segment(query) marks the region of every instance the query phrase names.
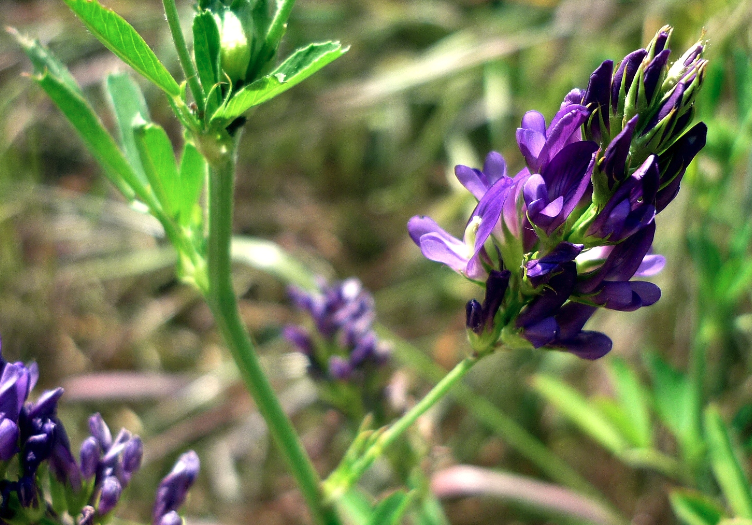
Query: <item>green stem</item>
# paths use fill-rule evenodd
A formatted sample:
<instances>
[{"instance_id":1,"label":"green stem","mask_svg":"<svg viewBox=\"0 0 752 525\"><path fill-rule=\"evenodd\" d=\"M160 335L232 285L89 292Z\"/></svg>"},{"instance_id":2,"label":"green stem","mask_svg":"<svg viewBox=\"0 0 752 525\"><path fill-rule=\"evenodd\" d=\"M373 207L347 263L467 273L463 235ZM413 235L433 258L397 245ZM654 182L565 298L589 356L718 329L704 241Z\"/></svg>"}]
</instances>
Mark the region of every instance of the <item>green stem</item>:
<instances>
[{"instance_id":1,"label":"green stem","mask_svg":"<svg viewBox=\"0 0 752 525\"><path fill-rule=\"evenodd\" d=\"M237 301L232 284L230 249L232 229L235 158L236 141L230 141L222 148L225 153L210 165L209 194L209 233L207 249L209 289L206 298L222 335L232 354L247 387L266 422L271 434L291 469L316 524L321 525L336 525L340 522L332 509L324 506L321 490L321 481L262 369L253 344L240 318Z\"/></svg>"},{"instance_id":2,"label":"green stem","mask_svg":"<svg viewBox=\"0 0 752 525\"><path fill-rule=\"evenodd\" d=\"M175 0L163 0L163 4L166 16L180 63L197 107L199 115L203 115L205 110L205 95L199 82L196 70L192 61L180 26L180 22Z\"/></svg>"},{"instance_id":3,"label":"green stem","mask_svg":"<svg viewBox=\"0 0 752 525\"><path fill-rule=\"evenodd\" d=\"M552 480L605 501L604 496L575 470L510 417L487 399L475 392L464 383L458 383L449 395L461 404L480 422L499 435L507 444L532 463ZM396 346L395 357L430 381L439 381L446 371L418 349L382 327L378 327L378 332L384 339L394 341Z\"/></svg>"},{"instance_id":4,"label":"green stem","mask_svg":"<svg viewBox=\"0 0 752 525\"><path fill-rule=\"evenodd\" d=\"M328 501L336 500L348 491L383 453L393 443L409 428L414 424L417 419L444 397L447 393L473 366L478 361L478 357L467 357L457 365L419 402L399 419L386 428L375 433L371 441L355 461L346 461L355 455L353 447L358 448L363 446L362 441L357 439L338 468L326 481L324 490Z\"/></svg>"}]
</instances>

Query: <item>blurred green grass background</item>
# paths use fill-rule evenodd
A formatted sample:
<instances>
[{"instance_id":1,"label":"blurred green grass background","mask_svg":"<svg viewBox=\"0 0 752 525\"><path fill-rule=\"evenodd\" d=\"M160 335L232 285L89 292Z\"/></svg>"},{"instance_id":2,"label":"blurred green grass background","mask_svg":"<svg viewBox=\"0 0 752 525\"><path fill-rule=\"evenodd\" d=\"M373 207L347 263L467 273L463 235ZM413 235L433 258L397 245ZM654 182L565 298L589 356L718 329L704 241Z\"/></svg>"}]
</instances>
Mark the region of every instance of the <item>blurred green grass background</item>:
<instances>
[{"instance_id":1,"label":"blurred green grass background","mask_svg":"<svg viewBox=\"0 0 752 525\"><path fill-rule=\"evenodd\" d=\"M644 45L664 23L675 26L671 46L677 56L706 30L710 65L698 115L709 124L708 145L687 175L679 198L659 218L655 249L669 260L657 281L664 293L658 305L633 313L599 313L589 325L614 338L614 352L641 370L641 355L650 349L685 370L692 344L707 347L709 398L720 401L729 420L752 402L750 346L752 323L749 288L725 288L721 276L747 271L750 251L731 242L750 226L752 179L750 156L752 108L752 1L681 1L553 0L481 1L297 0L284 45L289 51L308 41L336 39L352 47L346 56L251 115L240 149L235 221L237 234L268 238L328 277L358 276L375 294L380 321L448 368L465 353L464 304L479 291L445 268L423 259L406 234L405 221L414 214L431 215L450 232L460 232L473 203L452 178L454 164L480 166L489 149L503 152L513 174L523 165L513 135L525 110L536 109L550 119L571 87L586 87L589 75L604 58L618 59ZM145 438L147 465L131 493L125 518L146 519L156 482L181 450L195 446L204 461L203 475L186 511L197 522L278 524L305 522L300 499L271 445L198 296L175 280L171 256L150 220L126 207L55 107L22 73L29 69L21 52L5 34L0 35L0 333L5 357L39 362L43 387L66 385L62 415L67 424L83 433L88 412L102 411L114 427L127 426ZM602 362L586 363L567 355L539 352L496 354L470 375L470 384L537 436L607 494L610 500L639 525L674 523L666 495L670 483L659 475L628 469L563 420L526 386L533 372L555 372L588 396L612 392ZM257 271L238 265L236 278L245 319L258 341L276 387L296 411L295 421L321 472L332 469L350 438L339 416L316 404L291 349L278 339L280 326L297 318L287 303L283 284ZM90 35L61 2L54 0L2 0L0 21L48 44L69 66L102 116L107 115L100 84L107 73L125 68ZM471 463L536 476L541 473L458 407L445 403L432 417L430 464ZM563 523L524 508L480 497L445 502L452 524ZM106 3L133 24L174 71L178 69L159 0L113 0ZM161 93L145 85L152 116L179 140L179 132ZM416 395L427 386L407 368L408 392ZM735 419L743 440L752 436L744 417ZM668 435L662 437L668 451L675 447ZM181 4L187 19L192 6Z\"/></svg>"}]
</instances>

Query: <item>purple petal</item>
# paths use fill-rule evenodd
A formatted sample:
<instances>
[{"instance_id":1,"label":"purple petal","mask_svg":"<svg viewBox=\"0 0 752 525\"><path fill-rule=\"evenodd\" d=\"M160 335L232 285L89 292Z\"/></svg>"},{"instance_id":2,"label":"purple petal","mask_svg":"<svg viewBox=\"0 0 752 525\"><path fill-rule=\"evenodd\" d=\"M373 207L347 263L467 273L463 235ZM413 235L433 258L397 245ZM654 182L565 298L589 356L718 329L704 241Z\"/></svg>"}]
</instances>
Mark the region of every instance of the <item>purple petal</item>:
<instances>
[{"instance_id":1,"label":"purple petal","mask_svg":"<svg viewBox=\"0 0 752 525\"><path fill-rule=\"evenodd\" d=\"M468 263L468 258L461 254L467 251L466 245L460 242L455 239L454 242L448 243L441 235L434 233L422 235L420 245L421 251L425 257L431 260L445 264L457 272L464 272Z\"/></svg>"},{"instance_id":2,"label":"purple petal","mask_svg":"<svg viewBox=\"0 0 752 525\"><path fill-rule=\"evenodd\" d=\"M609 176L609 184L612 188L614 182L618 182L625 179L626 173L626 162L629 152L633 135L639 118L639 114L631 119L618 135L611 141L605 152L601 167L602 171Z\"/></svg>"},{"instance_id":3,"label":"purple petal","mask_svg":"<svg viewBox=\"0 0 752 525\"><path fill-rule=\"evenodd\" d=\"M572 338L565 341L557 342L554 346L560 348L581 358L591 360L599 359L608 353L612 348L612 342L610 338L603 333L592 331L583 331Z\"/></svg>"},{"instance_id":4,"label":"purple petal","mask_svg":"<svg viewBox=\"0 0 752 525\"><path fill-rule=\"evenodd\" d=\"M503 157L499 152L491 151L486 157L483 168L483 172L487 178L489 187L499 180L507 176L507 168L506 163Z\"/></svg>"},{"instance_id":5,"label":"purple petal","mask_svg":"<svg viewBox=\"0 0 752 525\"><path fill-rule=\"evenodd\" d=\"M522 119L521 124L521 129L526 129L537 132L545 136L546 130L546 124L545 117L540 113L536 111L532 110L527 112L526 112Z\"/></svg>"},{"instance_id":6,"label":"purple petal","mask_svg":"<svg viewBox=\"0 0 752 525\"><path fill-rule=\"evenodd\" d=\"M642 281L634 281L630 283L634 292L640 297L641 302L641 306L649 306L657 302L661 296L661 291L659 287L653 283Z\"/></svg>"},{"instance_id":7,"label":"purple petal","mask_svg":"<svg viewBox=\"0 0 752 525\"><path fill-rule=\"evenodd\" d=\"M597 307L574 302L570 301L559 309L555 317L560 328L560 332L559 336L561 340L568 340L574 338L582 329L585 324L597 309Z\"/></svg>"},{"instance_id":8,"label":"purple petal","mask_svg":"<svg viewBox=\"0 0 752 525\"><path fill-rule=\"evenodd\" d=\"M18 450L17 444L19 435L19 430L17 424L10 419L4 418L0 424L0 460L5 461L9 461L15 454Z\"/></svg>"},{"instance_id":9,"label":"purple petal","mask_svg":"<svg viewBox=\"0 0 752 525\"><path fill-rule=\"evenodd\" d=\"M636 277L649 277L657 274L664 268L666 261L664 256L656 254L651 254L644 257L642 262L634 275Z\"/></svg>"},{"instance_id":10,"label":"purple petal","mask_svg":"<svg viewBox=\"0 0 752 525\"><path fill-rule=\"evenodd\" d=\"M665 49L659 52L658 52L645 69L643 76L643 83L645 90L646 100L650 103L654 94L663 69L667 62L671 51L669 49Z\"/></svg>"},{"instance_id":11,"label":"purple petal","mask_svg":"<svg viewBox=\"0 0 752 525\"><path fill-rule=\"evenodd\" d=\"M628 92L638 68L641 63L647 54L646 49L638 49L625 57L621 62L613 78L611 88L611 99L612 111L616 111L618 106L619 94L623 84L625 88L625 94Z\"/></svg>"},{"instance_id":12,"label":"purple petal","mask_svg":"<svg viewBox=\"0 0 752 525\"><path fill-rule=\"evenodd\" d=\"M455 176L459 181L476 199L480 200L489 188L488 178L481 171L462 165L457 165L455 168Z\"/></svg>"},{"instance_id":13,"label":"purple petal","mask_svg":"<svg viewBox=\"0 0 752 525\"><path fill-rule=\"evenodd\" d=\"M535 348L539 348L553 342L557 337L559 329L557 324L553 317L547 317L537 322L527 326L523 330L522 335L532 343Z\"/></svg>"},{"instance_id":14,"label":"purple petal","mask_svg":"<svg viewBox=\"0 0 752 525\"><path fill-rule=\"evenodd\" d=\"M610 86L613 69L613 60L606 60L591 74L587 89L582 100L582 105L589 106L594 103L595 107L590 108L591 112L600 107L607 108L610 101ZM604 121L609 122L607 113L604 117Z\"/></svg>"},{"instance_id":15,"label":"purple petal","mask_svg":"<svg viewBox=\"0 0 752 525\"><path fill-rule=\"evenodd\" d=\"M532 172L538 172L540 165L539 160L539 155L546 142L546 138L544 134L540 132L528 129L518 128L516 132L516 137L520 151L525 159L526 163Z\"/></svg>"},{"instance_id":16,"label":"purple petal","mask_svg":"<svg viewBox=\"0 0 752 525\"><path fill-rule=\"evenodd\" d=\"M466 328L467 328L478 334L482 333L484 322L483 309L480 303L475 299L471 299L466 305Z\"/></svg>"}]
</instances>

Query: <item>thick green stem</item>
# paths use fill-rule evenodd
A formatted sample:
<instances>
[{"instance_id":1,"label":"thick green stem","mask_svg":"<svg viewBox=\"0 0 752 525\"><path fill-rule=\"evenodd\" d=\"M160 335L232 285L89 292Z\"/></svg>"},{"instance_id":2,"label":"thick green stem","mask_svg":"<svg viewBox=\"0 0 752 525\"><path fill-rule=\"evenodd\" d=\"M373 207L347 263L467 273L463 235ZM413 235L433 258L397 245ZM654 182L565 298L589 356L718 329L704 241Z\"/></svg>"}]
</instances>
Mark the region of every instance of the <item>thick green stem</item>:
<instances>
[{"instance_id":1,"label":"thick green stem","mask_svg":"<svg viewBox=\"0 0 752 525\"><path fill-rule=\"evenodd\" d=\"M253 344L239 315L237 300L232 286L230 248L232 229L235 157L235 143L226 144L225 154L215 160L210 166L209 197L209 233L207 250L209 287L206 297L219 329L235 360L245 383L267 424L273 438L286 460L297 482L315 522L319 525L337 525L339 521L333 509L324 506L322 500L321 481L304 449L290 421L279 402L261 366Z\"/></svg>"},{"instance_id":2,"label":"thick green stem","mask_svg":"<svg viewBox=\"0 0 752 525\"><path fill-rule=\"evenodd\" d=\"M175 2L175 0L163 0L163 4L166 16L181 66L183 70L190 89L197 107L199 115L203 115L205 108L205 99L203 91L198 79L197 73L192 61L180 26L180 22Z\"/></svg>"}]
</instances>

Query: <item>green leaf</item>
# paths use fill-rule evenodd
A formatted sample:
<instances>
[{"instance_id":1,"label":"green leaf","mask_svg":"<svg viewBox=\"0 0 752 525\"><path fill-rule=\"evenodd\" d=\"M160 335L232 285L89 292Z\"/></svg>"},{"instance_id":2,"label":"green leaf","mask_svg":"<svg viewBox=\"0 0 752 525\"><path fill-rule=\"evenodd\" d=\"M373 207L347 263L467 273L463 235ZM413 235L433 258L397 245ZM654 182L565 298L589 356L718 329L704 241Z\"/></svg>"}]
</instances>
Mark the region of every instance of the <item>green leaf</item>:
<instances>
[{"instance_id":1,"label":"green leaf","mask_svg":"<svg viewBox=\"0 0 752 525\"><path fill-rule=\"evenodd\" d=\"M64 0L70 9L83 21L86 26L101 42L121 59L172 97L176 98L180 96L180 88L178 84L138 33L131 25L120 16L111 10L99 4L97 0Z\"/></svg>"},{"instance_id":2,"label":"green leaf","mask_svg":"<svg viewBox=\"0 0 752 525\"><path fill-rule=\"evenodd\" d=\"M193 213L204 185L207 175L207 164L205 159L191 142L186 142L181 159L180 166L180 172L178 212L178 221L183 226L189 226L193 218Z\"/></svg>"},{"instance_id":3,"label":"green leaf","mask_svg":"<svg viewBox=\"0 0 752 525\"><path fill-rule=\"evenodd\" d=\"M662 422L673 432L682 448L682 452L686 458L692 458L699 457L703 445L698 416L699 409L696 405L696 396L692 385L685 375L675 370L659 356L653 353L649 353L644 356L652 379L654 400L657 413Z\"/></svg>"},{"instance_id":4,"label":"green leaf","mask_svg":"<svg viewBox=\"0 0 752 525\"><path fill-rule=\"evenodd\" d=\"M171 143L165 131L158 124L142 122L135 123L133 129L140 158L144 171L165 214L170 217L177 217L178 205L180 199L179 192L179 174Z\"/></svg>"},{"instance_id":5,"label":"green leaf","mask_svg":"<svg viewBox=\"0 0 752 525\"><path fill-rule=\"evenodd\" d=\"M555 378L537 374L533 379L533 387L552 404L556 407L583 431L589 435L603 446L617 455L628 448L628 443L624 437L614 426L607 416L594 407L592 403L571 387Z\"/></svg>"},{"instance_id":6,"label":"green leaf","mask_svg":"<svg viewBox=\"0 0 752 525\"><path fill-rule=\"evenodd\" d=\"M34 78L66 117L76 130L89 150L103 168L106 175L110 180L128 200L132 200L136 194L145 200L146 192L138 177L115 142L89 104L78 92L71 90L67 84L49 73Z\"/></svg>"},{"instance_id":7,"label":"green leaf","mask_svg":"<svg viewBox=\"0 0 752 525\"><path fill-rule=\"evenodd\" d=\"M372 513L371 505L369 499L358 488L354 488L334 500L334 503L340 515L344 518L345 523L352 525L365 525Z\"/></svg>"},{"instance_id":8,"label":"green leaf","mask_svg":"<svg viewBox=\"0 0 752 525\"><path fill-rule=\"evenodd\" d=\"M705 411L705 430L712 469L724 495L735 515L745 518L752 518L752 494L749 481L733 445L727 428L716 406L711 405Z\"/></svg>"},{"instance_id":9,"label":"green leaf","mask_svg":"<svg viewBox=\"0 0 752 525\"><path fill-rule=\"evenodd\" d=\"M652 427L647 396L637 377L624 360L615 358L609 362L610 366L608 367L622 411L630 423L628 427L621 430L636 448L650 448L652 444Z\"/></svg>"},{"instance_id":10,"label":"green leaf","mask_svg":"<svg viewBox=\"0 0 752 525\"><path fill-rule=\"evenodd\" d=\"M194 55L198 73L203 89L206 94L206 117L211 116L221 102L221 93L219 88L220 76L220 37L215 18L210 11L204 11L194 17L193 21Z\"/></svg>"},{"instance_id":11,"label":"green leaf","mask_svg":"<svg viewBox=\"0 0 752 525\"><path fill-rule=\"evenodd\" d=\"M57 59L49 50L38 41L27 38L22 35L15 29L9 28L9 32L21 46L32 63L35 73L42 75L46 73L55 78L64 85L72 92L83 98L84 95L81 89L64 64Z\"/></svg>"},{"instance_id":12,"label":"green leaf","mask_svg":"<svg viewBox=\"0 0 752 525\"><path fill-rule=\"evenodd\" d=\"M223 120L231 121L240 116L250 108L265 102L291 88L345 53L348 48L343 48L339 42L328 42L326 43L312 44L295 52L267 76L263 77L244 87L220 107L212 117L212 121Z\"/></svg>"},{"instance_id":13,"label":"green leaf","mask_svg":"<svg viewBox=\"0 0 752 525\"><path fill-rule=\"evenodd\" d=\"M112 110L115 115L121 147L131 166L139 177L145 187L148 183L141 162L133 130L133 124L137 121L141 122L150 120L149 112L144 98L138 85L126 73L109 74L106 80L106 90Z\"/></svg>"},{"instance_id":14,"label":"green leaf","mask_svg":"<svg viewBox=\"0 0 752 525\"><path fill-rule=\"evenodd\" d=\"M701 493L687 490L676 490L670 493L669 497L672 508L677 517L686 525L716 525L724 516L724 510L718 503Z\"/></svg>"},{"instance_id":15,"label":"green leaf","mask_svg":"<svg viewBox=\"0 0 752 525\"><path fill-rule=\"evenodd\" d=\"M390 495L383 500L375 507L371 516L367 523L369 525L392 525L397 524L407 508L411 500L411 495L405 492L399 491Z\"/></svg>"}]
</instances>

